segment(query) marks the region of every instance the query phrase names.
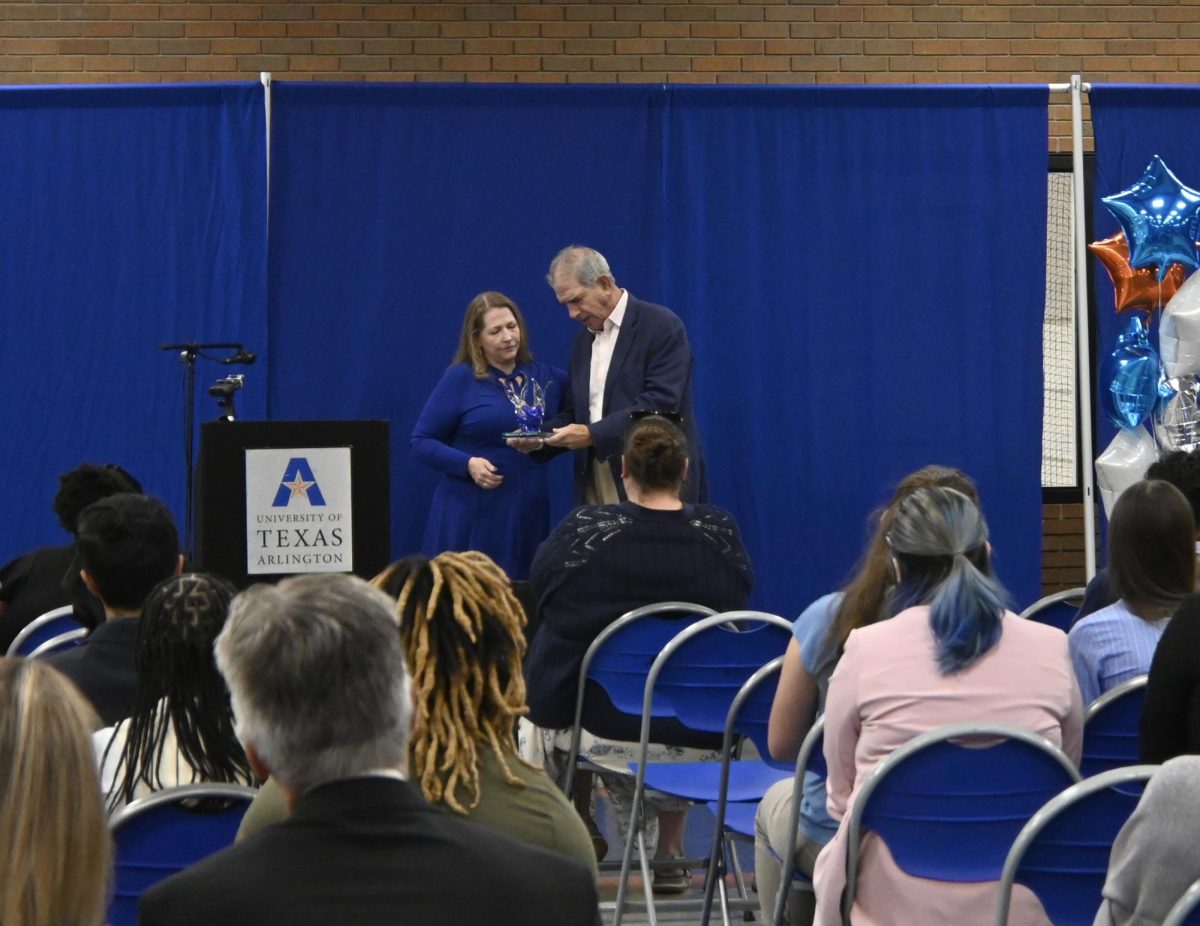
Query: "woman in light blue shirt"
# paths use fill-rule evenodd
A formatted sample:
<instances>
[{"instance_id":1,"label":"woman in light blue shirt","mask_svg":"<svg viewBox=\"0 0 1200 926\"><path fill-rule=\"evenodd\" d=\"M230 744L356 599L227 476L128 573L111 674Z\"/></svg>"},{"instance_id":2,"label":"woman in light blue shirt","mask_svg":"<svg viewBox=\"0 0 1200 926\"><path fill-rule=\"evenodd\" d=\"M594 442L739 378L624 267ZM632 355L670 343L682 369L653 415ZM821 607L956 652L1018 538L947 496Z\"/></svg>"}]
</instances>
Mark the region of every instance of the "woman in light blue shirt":
<instances>
[{"instance_id":1,"label":"woman in light blue shirt","mask_svg":"<svg viewBox=\"0 0 1200 926\"><path fill-rule=\"evenodd\" d=\"M1108 537L1110 583L1119 600L1079 621L1069 633L1070 652L1085 705L1124 681L1147 673L1161 634L1182 599L1193 591L1196 564L1194 515L1186 497L1170 483L1147 479L1124 490L1113 509Z\"/></svg>"}]
</instances>

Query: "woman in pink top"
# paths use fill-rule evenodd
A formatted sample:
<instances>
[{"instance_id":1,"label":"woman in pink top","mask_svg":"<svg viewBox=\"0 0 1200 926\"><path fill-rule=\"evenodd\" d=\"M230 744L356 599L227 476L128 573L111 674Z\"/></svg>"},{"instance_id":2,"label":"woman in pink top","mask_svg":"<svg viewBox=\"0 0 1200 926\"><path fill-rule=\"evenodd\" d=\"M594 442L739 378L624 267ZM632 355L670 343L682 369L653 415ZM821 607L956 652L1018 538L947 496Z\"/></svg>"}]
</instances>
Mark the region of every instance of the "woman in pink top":
<instances>
[{"instance_id":1,"label":"woman in pink top","mask_svg":"<svg viewBox=\"0 0 1200 926\"><path fill-rule=\"evenodd\" d=\"M1063 632L1021 619L1004 608L1005 592L991 573L986 523L974 503L954 489L935 487L918 490L900 506L887 537L898 582L890 599L894 618L853 631L828 687L824 749L828 767L828 809L843 825L858 785L881 759L919 734L950 723L977 721L1017 726L1044 736L1077 761L1081 749L1082 705ZM856 926L911 926L916 923L947 923L956 926L985 926L993 921L997 885L950 883L912 877L899 870L882 841L868 833L861 846L858 888L851 919ZM845 881L845 825L816 860L817 923L833 926L840 923L840 900ZM1049 923L1032 893L1017 887L1009 923L1027 926Z\"/></svg>"}]
</instances>

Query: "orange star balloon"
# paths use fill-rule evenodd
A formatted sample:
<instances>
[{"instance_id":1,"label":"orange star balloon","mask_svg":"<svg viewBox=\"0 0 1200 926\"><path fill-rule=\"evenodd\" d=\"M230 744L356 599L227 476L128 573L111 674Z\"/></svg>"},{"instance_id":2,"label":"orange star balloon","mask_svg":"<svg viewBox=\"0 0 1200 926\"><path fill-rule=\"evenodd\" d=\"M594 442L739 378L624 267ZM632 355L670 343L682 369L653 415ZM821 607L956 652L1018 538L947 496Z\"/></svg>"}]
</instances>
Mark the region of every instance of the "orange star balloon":
<instances>
[{"instance_id":1,"label":"orange star balloon","mask_svg":"<svg viewBox=\"0 0 1200 926\"><path fill-rule=\"evenodd\" d=\"M1157 309L1161 309L1175 294L1184 281L1186 272L1182 263L1173 263L1161 283L1157 278L1157 267L1132 268L1129 261L1130 250L1124 232L1119 232L1111 237L1089 244L1089 249L1104 265L1113 283L1117 313L1143 308L1151 315Z\"/></svg>"}]
</instances>

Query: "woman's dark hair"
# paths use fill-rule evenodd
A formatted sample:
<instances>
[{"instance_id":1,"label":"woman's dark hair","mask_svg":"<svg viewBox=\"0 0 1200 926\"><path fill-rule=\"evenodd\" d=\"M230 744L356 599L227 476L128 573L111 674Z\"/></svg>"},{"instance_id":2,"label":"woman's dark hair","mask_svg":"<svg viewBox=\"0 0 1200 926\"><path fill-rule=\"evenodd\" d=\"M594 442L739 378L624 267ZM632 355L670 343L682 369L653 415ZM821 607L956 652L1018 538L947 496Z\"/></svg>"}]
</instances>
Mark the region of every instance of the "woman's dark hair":
<instances>
[{"instance_id":1,"label":"woman's dark hair","mask_svg":"<svg viewBox=\"0 0 1200 926\"><path fill-rule=\"evenodd\" d=\"M84 463L59 476L60 487L54 499L54 511L64 529L72 534L76 534L78 517L82 511L94 502L118 493L142 493L142 486L131 474L116 464L95 465Z\"/></svg>"},{"instance_id":2,"label":"woman's dark hair","mask_svg":"<svg viewBox=\"0 0 1200 926\"><path fill-rule=\"evenodd\" d=\"M936 661L941 674L948 675L968 667L994 646L1000 638L1007 594L990 572L987 525L977 506L962 493L941 486L918 489L900 505L885 539L896 560L899 582L890 594L890 614L918 605L930 605L930 624L935 640Z\"/></svg>"},{"instance_id":3,"label":"woman's dark hair","mask_svg":"<svg viewBox=\"0 0 1200 926\"><path fill-rule=\"evenodd\" d=\"M197 781L243 783L253 780L250 767L235 733L229 694L214 660L213 645L225 622L235 589L228 581L208 574L189 573L164 580L151 591L139 620L136 657L137 684L131 716L124 722L128 730L115 773L116 786L109 801L113 806L132 800L139 782L157 791L165 787L158 772L168 731L173 728L181 755L196 773Z\"/></svg>"},{"instance_id":4,"label":"woman's dark hair","mask_svg":"<svg viewBox=\"0 0 1200 926\"><path fill-rule=\"evenodd\" d=\"M871 514L875 526L863 556L850 580L843 590L843 597L829 632L836 645L833 649L839 654L851 631L891 616L886 610L888 593L894 584L894 575L890 560L891 554L885 539L898 507L919 488L934 486L944 486L960 492L978 506L977 491L969 476L956 468L939 465L930 465L910 474L900 481L887 505Z\"/></svg>"},{"instance_id":5,"label":"woman's dark hair","mask_svg":"<svg viewBox=\"0 0 1200 926\"><path fill-rule=\"evenodd\" d=\"M688 447L686 438L681 429L663 416L650 415L633 421L627 433L624 448L624 458L631 477L642 489L661 490L678 490L685 478L688 460Z\"/></svg>"},{"instance_id":6,"label":"woman's dark hair","mask_svg":"<svg viewBox=\"0 0 1200 926\"><path fill-rule=\"evenodd\" d=\"M1108 568L1111 586L1115 594L1136 614L1147 620L1158 619L1174 609L1184 597L1193 592L1195 580L1195 525L1192 509L1185 495L1169 482L1157 480L1146 480L1134 484L1121 493L1113 509L1108 532L1109 557Z\"/></svg>"},{"instance_id":7,"label":"woman's dark hair","mask_svg":"<svg viewBox=\"0 0 1200 926\"><path fill-rule=\"evenodd\" d=\"M1191 506L1194 518L1200 521L1200 451L1176 451L1165 455L1147 468L1143 479L1150 480L1161 480L1169 483L1181 491Z\"/></svg>"},{"instance_id":8,"label":"woman's dark hair","mask_svg":"<svg viewBox=\"0 0 1200 926\"><path fill-rule=\"evenodd\" d=\"M481 796L480 755L486 749L496 757L507 782L516 787L525 786L509 765L520 761L514 749L516 721L526 712L522 661L526 650L524 613L503 570L484 554L477 552L444 552L431 559L416 555L396 562L377 575L372 584L396 598L399 632L412 678L414 694L410 776L430 802L440 802L461 815L478 805Z\"/></svg>"}]
</instances>

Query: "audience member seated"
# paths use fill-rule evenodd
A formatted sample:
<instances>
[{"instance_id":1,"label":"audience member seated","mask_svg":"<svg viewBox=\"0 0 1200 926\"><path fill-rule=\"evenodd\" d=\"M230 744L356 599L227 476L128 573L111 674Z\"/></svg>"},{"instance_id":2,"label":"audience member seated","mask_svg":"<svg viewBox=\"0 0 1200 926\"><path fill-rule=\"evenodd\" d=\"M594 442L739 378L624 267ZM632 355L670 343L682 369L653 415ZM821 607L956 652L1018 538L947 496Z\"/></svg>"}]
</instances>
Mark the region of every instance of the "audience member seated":
<instances>
[{"instance_id":1,"label":"audience member seated","mask_svg":"<svg viewBox=\"0 0 1200 926\"><path fill-rule=\"evenodd\" d=\"M828 811L843 823L858 786L880 760L917 735L950 723L972 721L1013 725L1046 737L1078 762L1082 735L1082 704L1062 631L1022 619L1004 608L1005 592L991 573L987 526L978 509L964 494L945 487L920 488L901 504L886 535L897 585L889 594L895 617L851 632L828 686L824 748L828 769ZM948 883L906 876L892 861L885 846L869 832L864 839L852 921L875 924L953 923L958 926L991 924L996 900L996 883ZM841 824L834 838L821 852L815 865L816 922L829 926L841 923L840 903L845 880L846 827ZM1031 926L1048 922L1036 899L1024 888L1016 889L1010 923Z\"/></svg>"},{"instance_id":2,"label":"audience member seated","mask_svg":"<svg viewBox=\"0 0 1200 926\"><path fill-rule=\"evenodd\" d=\"M0 872L0 923L16 926L100 926L104 924L111 871L111 843L100 796L89 734L96 721L91 707L69 680L41 661L0 658Z\"/></svg>"},{"instance_id":3,"label":"audience member seated","mask_svg":"<svg viewBox=\"0 0 1200 926\"><path fill-rule=\"evenodd\" d=\"M1200 839L1200 756L1181 756L1166 762L1153 776L1136 808L1121 830L1113 844L1107 879L1103 889L1103 901L1094 921L1094 926L1157 926L1193 882L1200 878L1200 855L1195 851Z\"/></svg>"},{"instance_id":4,"label":"audience member seated","mask_svg":"<svg viewBox=\"0 0 1200 926\"><path fill-rule=\"evenodd\" d=\"M84 585L81 576L75 541L67 545L41 548L22 555L0 568L0 654L5 653L19 632L41 614L69 604L73 606L73 618L91 630L105 619L102 607ZM54 499L54 510L62 527L74 537L77 533L78 516L90 503L117 493L142 491L140 485L128 472L113 464L98 466L85 463L59 477L60 487Z\"/></svg>"},{"instance_id":5,"label":"audience member seated","mask_svg":"<svg viewBox=\"0 0 1200 926\"><path fill-rule=\"evenodd\" d=\"M1200 531L1200 449L1189 452L1175 451L1148 466L1144 478L1148 480L1161 480L1171 484L1181 491L1189 502L1198 531ZM1083 603L1073 619L1073 623L1117 601L1119 596L1112 588L1108 569L1099 569L1087 586ZM1196 538L1196 554L1200 557L1200 534Z\"/></svg>"},{"instance_id":6,"label":"audience member seated","mask_svg":"<svg viewBox=\"0 0 1200 926\"><path fill-rule=\"evenodd\" d=\"M1200 595L1191 595L1184 600L1167 624L1150 665L1140 728L1140 761L1150 764L1161 764L1174 757L1186 754L1200 754Z\"/></svg>"},{"instance_id":7,"label":"audience member seated","mask_svg":"<svg viewBox=\"0 0 1200 926\"><path fill-rule=\"evenodd\" d=\"M902 479L887 506L874 514L875 527L860 565L845 588L816 600L796 619L771 712L768 731L769 747L775 759L794 761L808 730L824 709L828 683L850 632L891 616L889 594L894 584L890 553L885 539L900 504L920 487L945 486L956 489L977 504L976 488L967 476L955 468L930 465ZM773 921L781 874L779 860L785 850L793 804L793 781L789 779L772 786L761 803L756 819L755 874L764 923ZM835 835L837 824L827 813L825 778L811 773L805 779L795 857L796 868L810 878L818 851ZM814 908L811 891L791 891L787 902L788 922L794 926L812 923Z\"/></svg>"},{"instance_id":8,"label":"audience member seated","mask_svg":"<svg viewBox=\"0 0 1200 926\"><path fill-rule=\"evenodd\" d=\"M681 428L664 416L652 415L633 421L626 438L621 474L628 501L619 504L576 508L539 548L530 571L541 619L528 656L525 671L531 722L546 730L564 729L573 723L580 664L587 649L603 629L626 612L651 603L674 600L693 602L720 611L744 608L754 580L749 559L733 516L714 505L683 503L679 495L688 469L687 442ZM634 784L627 765L640 734L640 719L618 713L601 691L590 689L585 710L590 734L612 741L603 747L613 773L602 776L622 827L628 819ZM658 859L681 858L686 802L653 794L647 800L647 842L656 845ZM697 737L670 718L651 727L652 741L677 746L714 746L711 736ZM686 870L657 871L654 886L657 892L682 891L691 883Z\"/></svg>"},{"instance_id":9,"label":"audience member seated","mask_svg":"<svg viewBox=\"0 0 1200 926\"><path fill-rule=\"evenodd\" d=\"M416 693L409 759L411 776L429 802L521 841L567 855L595 870L595 859L588 833L578 814L543 771L524 762L515 751L516 720L526 712L521 662L525 650L524 615L503 571L483 553L446 553L432 559L413 557L391 565L372 583L398 599L399 632ZM268 781L244 818L239 839L287 816L280 791Z\"/></svg>"},{"instance_id":10,"label":"audience member seated","mask_svg":"<svg viewBox=\"0 0 1200 926\"><path fill-rule=\"evenodd\" d=\"M1156 648L1171 615L1194 587L1196 566L1194 550L1195 527L1192 509L1181 492L1165 481L1145 480L1125 489L1114 506L1108 532L1109 586L1120 600L1085 617L1071 628L1069 635L1070 651L1085 706L1121 682L1147 673Z\"/></svg>"},{"instance_id":11,"label":"audience member seated","mask_svg":"<svg viewBox=\"0 0 1200 926\"><path fill-rule=\"evenodd\" d=\"M145 495L122 493L95 502L81 513L78 524L78 545L84 583L103 605L106 620L89 634L82 646L50 656L45 660L70 677L92 703L104 725L111 725L131 715L137 676L136 657L138 622L146 596L159 582L181 571L182 563L176 529L169 511L161 501Z\"/></svg>"},{"instance_id":12,"label":"audience member seated","mask_svg":"<svg viewBox=\"0 0 1200 926\"><path fill-rule=\"evenodd\" d=\"M145 926L187 921L235 926L285 922L293 926L327 926L332 923L384 926L410 922L468 923L495 926L535 921L575 926L599 923L593 875L582 864L477 826L429 805L404 778L411 716L410 681L390 598L351 575L288 578L276 586L256 585L236 597L216 647L218 664L230 690L239 733L252 768L263 778L273 774L292 816L152 887L140 901L140 922Z\"/></svg>"},{"instance_id":13,"label":"audience member seated","mask_svg":"<svg viewBox=\"0 0 1200 926\"><path fill-rule=\"evenodd\" d=\"M228 693L214 661L213 645L224 623L235 588L220 577L188 573L165 580L150 593L138 625L136 660L137 684L131 716L95 734L96 752L101 758L101 783L111 810L161 789L203 782L252 783L252 775L234 729Z\"/></svg>"}]
</instances>

